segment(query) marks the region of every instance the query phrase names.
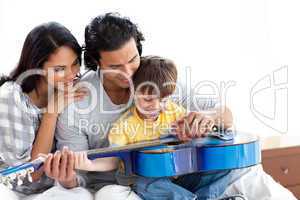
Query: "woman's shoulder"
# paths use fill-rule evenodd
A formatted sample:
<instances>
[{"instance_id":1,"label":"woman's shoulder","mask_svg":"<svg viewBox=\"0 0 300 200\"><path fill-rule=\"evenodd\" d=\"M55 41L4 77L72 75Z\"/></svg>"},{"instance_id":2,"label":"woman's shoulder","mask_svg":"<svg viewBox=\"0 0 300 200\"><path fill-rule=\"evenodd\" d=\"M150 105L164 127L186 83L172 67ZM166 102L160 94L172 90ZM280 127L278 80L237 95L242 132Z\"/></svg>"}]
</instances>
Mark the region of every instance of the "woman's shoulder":
<instances>
[{"instance_id":1,"label":"woman's shoulder","mask_svg":"<svg viewBox=\"0 0 300 200\"><path fill-rule=\"evenodd\" d=\"M2 100L6 100L13 101L17 98L15 97L19 97L23 94L20 93L23 93L20 86L16 83L12 81L6 81L0 88L0 99Z\"/></svg>"},{"instance_id":2,"label":"woman's shoulder","mask_svg":"<svg viewBox=\"0 0 300 200\"><path fill-rule=\"evenodd\" d=\"M17 106L19 109L23 109L21 110L28 112L26 113L32 113L26 111L38 111L33 113L36 114L38 114L39 110L36 106L32 104L27 94L24 93L20 85L12 81L6 81L0 88L0 104L5 105L9 108L9 109Z\"/></svg>"}]
</instances>

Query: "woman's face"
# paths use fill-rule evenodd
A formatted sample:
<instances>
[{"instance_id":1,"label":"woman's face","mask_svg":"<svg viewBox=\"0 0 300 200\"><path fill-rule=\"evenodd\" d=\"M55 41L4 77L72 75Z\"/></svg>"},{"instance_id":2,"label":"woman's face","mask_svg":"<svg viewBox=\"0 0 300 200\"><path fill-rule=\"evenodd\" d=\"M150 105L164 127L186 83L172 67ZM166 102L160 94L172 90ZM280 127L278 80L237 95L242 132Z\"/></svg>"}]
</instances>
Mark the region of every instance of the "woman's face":
<instances>
[{"instance_id":1,"label":"woman's face","mask_svg":"<svg viewBox=\"0 0 300 200\"><path fill-rule=\"evenodd\" d=\"M45 62L43 68L46 72L46 74L45 79L47 83L53 85L56 89L61 87L65 88L73 85L76 75L79 73L80 69L80 65L78 57L76 53L70 48L66 46L62 46L57 49L54 53L50 55L49 59Z\"/></svg>"}]
</instances>

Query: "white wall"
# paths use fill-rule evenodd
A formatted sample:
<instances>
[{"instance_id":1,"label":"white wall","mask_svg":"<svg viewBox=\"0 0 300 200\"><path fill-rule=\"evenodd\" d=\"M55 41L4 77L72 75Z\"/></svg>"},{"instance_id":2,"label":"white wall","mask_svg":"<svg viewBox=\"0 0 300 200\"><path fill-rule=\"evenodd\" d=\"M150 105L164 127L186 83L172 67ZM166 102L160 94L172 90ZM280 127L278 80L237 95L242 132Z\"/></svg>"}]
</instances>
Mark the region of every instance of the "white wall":
<instances>
[{"instance_id":1,"label":"white wall","mask_svg":"<svg viewBox=\"0 0 300 200\"><path fill-rule=\"evenodd\" d=\"M144 54L157 54L174 59L183 74L187 66L191 68L191 77L194 84L202 80L212 81L218 84L229 81L235 81L235 86L228 89L227 98L227 105L233 110L235 117L236 127L241 130L268 135L283 132L291 134L297 134L297 115L299 111L297 89L299 83L297 75L299 64L300 38L300 6L297 0L257 0L241 1L237 0L183 1L137 1L92 0L86 1L63 1L59 0L43 1L28 0L24 1L10 0L0 0L0 73L7 73L15 66L26 34L36 25L48 21L57 21L70 28L82 44L84 26L96 15L109 11L117 11L138 23L146 38L144 49ZM273 82L273 72L284 66L288 66L276 74L276 82L286 83L288 78L288 84L272 87L257 94L253 99L256 115L252 112L250 104L250 90L261 79L265 77L257 88L268 87L268 77ZM274 99L275 89L281 88ZM288 75L284 72L288 68ZM287 99L287 87L288 89L288 102Z\"/></svg>"}]
</instances>

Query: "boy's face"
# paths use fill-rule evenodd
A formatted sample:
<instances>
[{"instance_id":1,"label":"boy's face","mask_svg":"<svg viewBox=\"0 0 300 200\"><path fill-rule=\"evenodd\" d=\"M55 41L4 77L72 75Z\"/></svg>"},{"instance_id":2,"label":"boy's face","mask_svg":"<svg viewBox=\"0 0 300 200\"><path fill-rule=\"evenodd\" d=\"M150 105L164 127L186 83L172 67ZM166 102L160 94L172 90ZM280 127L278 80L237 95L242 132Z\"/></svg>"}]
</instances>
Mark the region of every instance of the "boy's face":
<instances>
[{"instance_id":1,"label":"boy's face","mask_svg":"<svg viewBox=\"0 0 300 200\"><path fill-rule=\"evenodd\" d=\"M141 118L152 121L155 121L159 115L161 110L161 105L160 107L161 101L161 100L158 95L147 94L147 93L139 91L136 91L135 96L135 104L137 108L139 114Z\"/></svg>"}]
</instances>

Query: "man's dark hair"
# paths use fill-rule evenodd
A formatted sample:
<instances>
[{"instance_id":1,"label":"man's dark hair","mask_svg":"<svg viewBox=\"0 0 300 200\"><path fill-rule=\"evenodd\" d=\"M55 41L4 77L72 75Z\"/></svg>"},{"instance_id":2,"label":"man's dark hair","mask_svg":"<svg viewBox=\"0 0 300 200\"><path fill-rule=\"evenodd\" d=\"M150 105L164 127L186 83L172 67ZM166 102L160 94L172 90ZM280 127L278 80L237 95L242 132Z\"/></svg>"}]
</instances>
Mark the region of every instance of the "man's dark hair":
<instances>
[{"instance_id":1,"label":"man's dark hair","mask_svg":"<svg viewBox=\"0 0 300 200\"><path fill-rule=\"evenodd\" d=\"M166 97L170 95L175 91L176 87L177 75L177 71L175 63L171 60L157 56L146 56L141 58L141 62L139 68L135 73L133 77L133 83L136 91L137 87L142 93L157 95L158 91L160 94L160 98ZM158 87L156 89L152 84L154 84ZM151 84L147 84L146 82L150 82Z\"/></svg>"},{"instance_id":2,"label":"man's dark hair","mask_svg":"<svg viewBox=\"0 0 300 200\"><path fill-rule=\"evenodd\" d=\"M108 14L98 16L91 21L85 28L85 46L84 59L86 68L96 70L99 62L100 56L100 51L112 51L116 50L120 48L127 42L132 38L135 40L139 54L142 55L142 43L141 43L144 39L143 35L138 29L137 25L131 22L128 18L122 17L117 13L106 13Z\"/></svg>"}]
</instances>

